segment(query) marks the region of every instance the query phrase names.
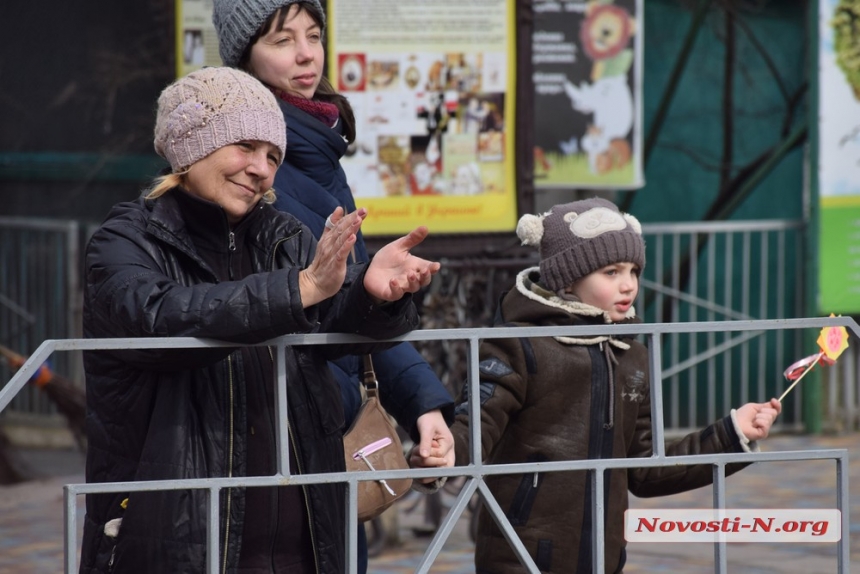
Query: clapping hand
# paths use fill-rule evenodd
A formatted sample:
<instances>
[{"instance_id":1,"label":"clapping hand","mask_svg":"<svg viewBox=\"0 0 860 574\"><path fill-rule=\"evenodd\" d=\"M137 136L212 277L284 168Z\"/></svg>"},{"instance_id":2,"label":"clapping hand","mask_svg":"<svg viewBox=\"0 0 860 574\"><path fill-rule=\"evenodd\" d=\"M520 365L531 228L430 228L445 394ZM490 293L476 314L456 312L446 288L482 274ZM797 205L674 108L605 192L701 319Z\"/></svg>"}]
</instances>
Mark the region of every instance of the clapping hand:
<instances>
[{"instance_id":1,"label":"clapping hand","mask_svg":"<svg viewBox=\"0 0 860 574\"><path fill-rule=\"evenodd\" d=\"M301 271L299 275L299 284L303 307L310 307L334 295L341 287L345 279L348 259L351 251L357 239L357 234L368 211L362 208L344 216L344 209L339 207L326 219L326 227L318 243L313 260L308 268Z\"/></svg>"},{"instance_id":2,"label":"clapping hand","mask_svg":"<svg viewBox=\"0 0 860 574\"><path fill-rule=\"evenodd\" d=\"M369 295L380 302L399 300L407 292L412 293L429 284L433 275L441 268L440 263L428 261L411 254L410 250L421 243L429 233L426 227L421 226L415 229L405 236L385 245L374 256L365 275L364 286Z\"/></svg>"}]
</instances>

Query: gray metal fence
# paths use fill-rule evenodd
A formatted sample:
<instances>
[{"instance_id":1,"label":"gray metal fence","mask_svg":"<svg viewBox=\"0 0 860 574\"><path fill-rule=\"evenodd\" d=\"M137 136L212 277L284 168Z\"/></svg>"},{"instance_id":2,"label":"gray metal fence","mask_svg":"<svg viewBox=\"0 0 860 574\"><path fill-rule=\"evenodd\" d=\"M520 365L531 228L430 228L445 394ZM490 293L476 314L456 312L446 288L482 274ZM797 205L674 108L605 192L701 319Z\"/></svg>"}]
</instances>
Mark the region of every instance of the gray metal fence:
<instances>
[{"instance_id":1,"label":"gray metal fence","mask_svg":"<svg viewBox=\"0 0 860 574\"><path fill-rule=\"evenodd\" d=\"M16 352L26 355L47 339L72 338L80 336L82 297L81 283L82 267L80 252L80 226L76 221L0 217L0 343ZM34 387L30 387L17 396L9 410L21 413L43 415L55 412L54 407L43 393ZM82 370L77 355L63 354L52 359L56 370L82 382ZM0 363L0 373L8 374Z\"/></svg>"},{"instance_id":2,"label":"gray metal fence","mask_svg":"<svg viewBox=\"0 0 860 574\"><path fill-rule=\"evenodd\" d=\"M836 462L836 507L841 513L841 537L837 543L837 572L849 572L849 509L847 453L844 449L732 454L698 455L668 457L666 453L663 385L653 383L662 379L662 357L663 339L677 334L742 333L797 330L837 325L848 327L856 336L860 334L860 326L850 318L718 322L662 323L646 325L534 328L465 329L418 331L396 339L409 341L461 339L467 342L469 349L469 383L471 396L479 396L478 349L481 340L507 337L588 336L632 334L644 337L648 346L651 381L653 454L651 458L583 460L496 465L482 464L479 424L471 426L470 465L456 468L298 475L291 474L285 433L287 413L285 353L287 345L302 345L344 343L359 340L354 336L335 334L293 335L272 340L276 358L275 425L280 431L277 438L277 474L269 477L245 477L66 485L65 490L65 573L77 572L77 496L96 493L190 489L205 489L209 492L207 567L207 574L219 573L219 494L222 489L341 482L348 484L346 503L349 510L345 533L349 573L355 574L357 543L357 483L362 480L441 476L466 476L466 483L437 531L416 571L428 572L475 492L479 495L529 572L540 572L483 479L488 475L588 470L593 493L591 513L594 518L594 573L604 572L604 470L615 468L648 467L706 464L713 466L714 509L725 508L726 465L735 462L757 462L831 460ZM0 413L10 404L42 362L58 351L105 349L218 347L235 345L190 338L152 339L46 340L0 392ZM715 541L714 546L714 572L726 573L729 548L725 541ZM471 420L480 420L480 403L472 401L470 414Z\"/></svg>"},{"instance_id":3,"label":"gray metal fence","mask_svg":"<svg viewBox=\"0 0 860 574\"><path fill-rule=\"evenodd\" d=\"M802 221L761 220L757 221L705 222L643 225L648 259L636 308L645 322L686 322L792 318L804 316L802 273ZM666 410L667 428L681 432L708 424L721 413L750 400L761 402L780 395L786 383L782 375L784 369L797 358L814 353L815 348L803 354L800 331L673 333L663 343L664 390L667 398ZM801 429L802 388L786 405L781 424L785 428Z\"/></svg>"}]
</instances>

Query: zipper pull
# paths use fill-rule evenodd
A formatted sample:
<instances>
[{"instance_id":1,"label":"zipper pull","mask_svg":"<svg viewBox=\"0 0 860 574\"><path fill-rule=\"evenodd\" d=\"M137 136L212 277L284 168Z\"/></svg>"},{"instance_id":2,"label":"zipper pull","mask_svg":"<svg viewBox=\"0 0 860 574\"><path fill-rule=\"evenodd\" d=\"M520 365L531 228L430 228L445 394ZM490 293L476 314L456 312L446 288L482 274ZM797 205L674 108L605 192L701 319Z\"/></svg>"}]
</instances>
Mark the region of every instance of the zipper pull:
<instances>
[{"instance_id":1,"label":"zipper pull","mask_svg":"<svg viewBox=\"0 0 860 574\"><path fill-rule=\"evenodd\" d=\"M391 437L385 437L363 447L353 454L353 459L358 460L366 455L369 455L393 443Z\"/></svg>"},{"instance_id":2,"label":"zipper pull","mask_svg":"<svg viewBox=\"0 0 860 574\"><path fill-rule=\"evenodd\" d=\"M360 450L355 454L362 459L372 471L376 472L376 470L371 463L365 456L364 450ZM393 497L397 495L393 490L387 483L384 479L377 479Z\"/></svg>"},{"instance_id":3,"label":"zipper pull","mask_svg":"<svg viewBox=\"0 0 860 574\"><path fill-rule=\"evenodd\" d=\"M537 472L535 472L534 475L533 484L533 488L537 488L538 486L539 476Z\"/></svg>"},{"instance_id":4,"label":"zipper pull","mask_svg":"<svg viewBox=\"0 0 860 574\"><path fill-rule=\"evenodd\" d=\"M234 252L236 249L235 239L235 235L234 232L230 231L228 237L228 247L229 251Z\"/></svg>"}]
</instances>

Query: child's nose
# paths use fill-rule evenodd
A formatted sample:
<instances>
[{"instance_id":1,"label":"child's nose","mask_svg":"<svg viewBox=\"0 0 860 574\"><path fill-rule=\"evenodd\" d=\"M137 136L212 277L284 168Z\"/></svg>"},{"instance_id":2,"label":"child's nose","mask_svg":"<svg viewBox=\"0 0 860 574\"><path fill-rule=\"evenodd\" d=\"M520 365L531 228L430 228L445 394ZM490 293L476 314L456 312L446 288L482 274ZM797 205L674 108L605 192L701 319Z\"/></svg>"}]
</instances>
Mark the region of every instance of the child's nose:
<instances>
[{"instance_id":1,"label":"child's nose","mask_svg":"<svg viewBox=\"0 0 860 574\"><path fill-rule=\"evenodd\" d=\"M636 288L637 284L637 277L631 274L625 276L621 284L621 288L623 292L628 292L632 291Z\"/></svg>"}]
</instances>

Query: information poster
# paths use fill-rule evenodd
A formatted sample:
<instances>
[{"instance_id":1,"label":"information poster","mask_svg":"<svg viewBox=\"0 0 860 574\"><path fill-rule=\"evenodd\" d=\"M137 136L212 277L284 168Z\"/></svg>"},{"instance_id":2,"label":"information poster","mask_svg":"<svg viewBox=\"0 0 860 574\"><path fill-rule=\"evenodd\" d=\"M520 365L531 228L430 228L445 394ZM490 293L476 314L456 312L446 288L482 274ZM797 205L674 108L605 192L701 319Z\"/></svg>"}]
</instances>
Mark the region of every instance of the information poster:
<instances>
[{"instance_id":1,"label":"information poster","mask_svg":"<svg viewBox=\"0 0 860 574\"><path fill-rule=\"evenodd\" d=\"M218 50L218 37L212 22L213 0L176 0L176 74L178 78L205 66L222 66Z\"/></svg>"},{"instance_id":2,"label":"information poster","mask_svg":"<svg viewBox=\"0 0 860 574\"><path fill-rule=\"evenodd\" d=\"M328 72L335 89L347 96L356 114L356 140L341 162L358 205L369 208L369 216L361 228L366 235L400 234L425 224L435 233L513 231L517 221L514 146L516 58L515 0L375 0L371 2L328 0Z\"/></svg>"},{"instance_id":3,"label":"information poster","mask_svg":"<svg viewBox=\"0 0 860 574\"><path fill-rule=\"evenodd\" d=\"M820 203L819 277L820 311L824 313L850 314L860 312L860 61L856 56L860 48L860 36L854 23L860 19L860 4L843 0L819 0L819 123L818 176Z\"/></svg>"},{"instance_id":4,"label":"information poster","mask_svg":"<svg viewBox=\"0 0 860 574\"><path fill-rule=\"evenodd\" d=\"M572 0L562 1L534 0L533 75L535 90L535 186L541 188L597 188L630 189L643 187L641 120L642 34L642 0Z\"/></svg>"}]
</instances>

